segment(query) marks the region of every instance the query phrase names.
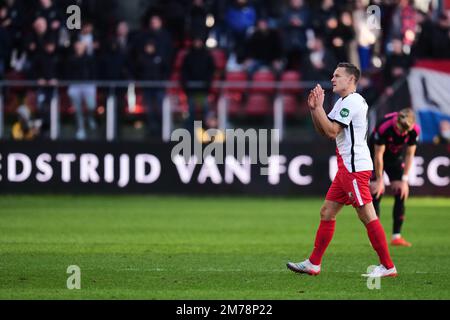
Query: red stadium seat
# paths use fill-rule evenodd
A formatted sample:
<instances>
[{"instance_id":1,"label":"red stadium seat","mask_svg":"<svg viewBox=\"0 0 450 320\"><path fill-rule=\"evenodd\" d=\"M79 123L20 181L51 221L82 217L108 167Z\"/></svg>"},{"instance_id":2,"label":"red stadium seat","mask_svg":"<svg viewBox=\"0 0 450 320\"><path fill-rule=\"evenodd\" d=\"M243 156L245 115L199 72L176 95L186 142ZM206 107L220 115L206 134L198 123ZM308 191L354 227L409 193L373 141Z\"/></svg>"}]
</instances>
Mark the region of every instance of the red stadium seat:
<instances>
[{"instance_id":1,"label":"red stadium seat","mask_svg":"<svg viewBox=\"0 0 450 320\"><path fill-rule=\"evenodd\" d=\"M227 72L225 76L225 81L230 82L245 82L248 80L247 75L245 71L235 71L233 72ZM238 91L240 92L244 92L246 88L240 85L236 85L230 84L225 90L225 91L230 92Z\"/></svg>"},{"instance_id":2,"label":"red stadium seat","mask_svg":"<svg viewBox=\"0 0 450 320\"><path fill-rule=\"evenodd\" d=\"M230 72L226 73L225 77L225 81L230 82L230 84L225 87L223 91L228 103L228 115L233 116L238 114L242 111L242 106L246 90L246 86L242 84L247 82L247 76L246 72L242 71L237 71L235 72ZM233 85L231 82L241 82L241 84Z\"/></svg>"},{"instance_id":3,"label":"red stadium seat","mask_svg":"<svg viewBox=\"0 0 450 320\"><path fill-rule=\"evenodd\" d=\"M59 89L59 99L60 111L63 116L69 115L73 115L75 112L75 108L72 104L67 92L67 87L64 87Z\"/></svg>"},{"instance_id":4,"label":"red stadium seat","mask_svg":"<svg viewBox=\"0 0 450 320\"><path fill-rule=\"evenodd\" d=\"M15 114L16 111L18 106L20 105L20 102L19 95L14 93L15 92L10 92L10 90L5 90L4 101L5 114Z\"/></svg>"},{"instance_id":5,"label":"red stadium seat","mask_svg":"<svg viewBox=\"0 0 450 320\"><path fill-rule=\"evenodd\" d=\"M227 98L228 108L228 115L231 116L235 116L241 113L242 109L242 104L243 98L240 96L230 96Z\"/></svg>"},{"instance_id":6,"label":"red stadium seat","mask_svg":"<svg viewBox=\"0 0 450 320\"><path fill-rule=\"evenodd\" d=\"M299 104L299 97L302 92L302 89L297 87L301 78L301 74L296 71L287 71L282 74L280 80L281 84L280 95L281 93L284 108L284 112L286 116L294 116L297 112Z\"/></svg>"},{"instance_id":7,"label":"red stadium seat","mask_svg":"<svg viewBox=\"0 0 450 320\"><path fill-rule=\"evenodd\" d=\"M271 71L266 70L262 71L255 72L252 78L252 82L250 87L249 94L245 108L245 114L251 116L264 116L268 115L272 113L273 100L273 96L276 92L276 88L275 75ZM265 86L258 86L258 82L259 83Z\"/></svg>"},{"instance_id":8,"label":"red stadium seat","mask_svg":"<svg viewBox=\"0 0 450 320\"><path fill-rule=\"evenodd\" d=\"M172 112L179 113L187 112L188 108L188 104L186 95L184 91L181 86L180 79L181 81L181 73L174 71L171 75L169 80L177 83L178 84L173 87L168 87L166 90L166 94L176 101L175 105L176 109Z\"/></svg>"},{"instance_id":9,"label":"red stadium seat","mask_svg":"<svg viewBox=\"0 0 450 320\"><path fill-rule=\"evenodd\" d=\"M282 87L284 83L284 85L293 86L298 86L300 81L301 81L301 75L299 72L295 71L286 71L281 75L281 79L280 79ZM298 94L302 92L302 88L293 88L295 87L289 88L285 88L281 87L281 93L287 93Z\"/></svg>"},{"instance_id":10,"label":"red stadium seat","mask_svg":"<svg viewBox=\"0 0 450 320\"><path fill-rule=\"evenodd\" d=\"M216 72L213 77L212 84L210 91L210 93L216 97L220 94L220 87L218 87L217 82L221 81L222 79L221 75L220 74Z\"/></svg>"},{"instance_id":11,"label":"red stadium seat","mask_svg":"<svg viewBox=\"0 0 450 320\"><path fill-rule=\"evenodd\" d=\"M284 95L282 96L284 109L284 114L287 116L292 116L296 114L298 107L298 99L296 95L288 94L290 95Z\"/></svg>"},{"instance_id":12,"label":"red stadium seat","mask_svg":"<svg viewBox=\"0 0 450 320\"><path fill-rule=\"evenodd\" d=\"M5 113L10 114L15 114L17 108L21 103L20 96L26 95L28 90L23 87L13 86L11 87L6 87L5 92L4 90L5 96L4 94ZM12 71L5 73L5 80L18 81L27 79L26 78L25 74L21 72Z\"/></svg>"},{"instance_id":13,"label":"red stadium seat","mask_svg":"<svg viewBox=\"0 0 450 320\"><path fill-rule=\"evenodd\" d=\"M215 69L213 81L214 82L222 80L224 71L225 70L226 62L227 59L225 51L222 49L217 48L210 51L214 61ZM211 89L211 94L213 94L215 100L216 99L220 93L220 88L218 88L213 85Z\"/></svg>"},{"instance_id":14,"label":"red stadium seat","mask_svg":"<svg viewBox=\"0 0 450 320\"><path fill-rule=\"evenodd\" d=\"M245 110L245 114L249 116L264 116L268 115L272 113L272 108L273 102L272 98L268 95L263 93L254 93L249 95L246 105Z\"/></svg>"},{"instance_id":15,"label":"red stadium seat","mask_svg":"<svg viewBox=\"0 0 450 320\"><path fill-rule=\"evenodd\" d=\"M250 89L250 93L259 93L274 94L275 92L275 76L271 71L267 70L261 70L263 71L259 71L255 72L252 78ZM261 87L256 84L260 83L265 86ZM270 85L271 81L274 85ZM269 86L267 87L268 84Z\"/></svg>"},{"instance_id":16,"label":"red stadium seat","mask_svg":"<svg viewBox=\"0 0 450 320\"><path fill-rule=\"evenodd\" d=\"M217 70L218 71L222 73L225 68L227 62L227 58L226 54L224 50L219 48L217 48L210 51L213 58L215 66Z\"/></svg>"}]
</instances>

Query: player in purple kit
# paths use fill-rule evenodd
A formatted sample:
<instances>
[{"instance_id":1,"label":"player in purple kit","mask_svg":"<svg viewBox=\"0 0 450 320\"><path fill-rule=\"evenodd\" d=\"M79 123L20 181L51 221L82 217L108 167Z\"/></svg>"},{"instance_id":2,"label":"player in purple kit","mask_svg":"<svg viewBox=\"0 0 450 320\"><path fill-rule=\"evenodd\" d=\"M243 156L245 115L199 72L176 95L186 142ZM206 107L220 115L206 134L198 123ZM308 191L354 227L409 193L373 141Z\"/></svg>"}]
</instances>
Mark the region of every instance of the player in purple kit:
<instances>
[{"instance_id":1,"label":"player in purple kit","mask_svg":"<svg viewBox=\"0 0 450 320\"><path fill-rule=\"evenodd\" d=\"M401 235L401 228L404 220L405 210L405 201L408 197L409 193L408 177L413 161L420 132L419 126L415 122L415 115L412 109L407 108L400 111L388 114L376 125L371 135L369 144L374 164L374 176L372 177L371 188L373 202L377 215L380 216L380 201L385 190L383 172L387 172L395 198L393 213L393 231L391 245L411 247L411 243L407 242Z\"/></svg>"}]
</instances>

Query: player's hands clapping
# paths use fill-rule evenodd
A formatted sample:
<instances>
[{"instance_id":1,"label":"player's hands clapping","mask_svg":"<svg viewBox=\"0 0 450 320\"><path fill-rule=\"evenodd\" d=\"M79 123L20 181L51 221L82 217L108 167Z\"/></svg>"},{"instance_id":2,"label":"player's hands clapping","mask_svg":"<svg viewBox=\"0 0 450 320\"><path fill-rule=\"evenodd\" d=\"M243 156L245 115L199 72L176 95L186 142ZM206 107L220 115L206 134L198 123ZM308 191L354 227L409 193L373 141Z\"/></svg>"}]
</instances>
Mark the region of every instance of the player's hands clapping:
<instances>
[{"instance_id":1,"label":"player's hands clapping","mask_svg":"<svg viewBox=\"0 0 450 320\"><path fill-rule=\"evenodd\" d=\"M325 92L319 84L311 91L308 97L308 105L311 110L313 110L317 108L322 107L324 102Z\"/></svg>"}]
</instances>

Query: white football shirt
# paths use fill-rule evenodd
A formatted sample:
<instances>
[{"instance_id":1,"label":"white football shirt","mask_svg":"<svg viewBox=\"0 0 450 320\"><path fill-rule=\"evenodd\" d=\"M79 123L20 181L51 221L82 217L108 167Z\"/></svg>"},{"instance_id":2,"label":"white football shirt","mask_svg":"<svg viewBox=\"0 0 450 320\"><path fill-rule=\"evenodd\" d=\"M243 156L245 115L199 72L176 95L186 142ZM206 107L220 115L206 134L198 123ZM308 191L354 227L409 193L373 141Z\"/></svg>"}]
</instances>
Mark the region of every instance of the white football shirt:
<instances>
[{"instance_id":1,"label":"white football shirt","mask_svg":"<svg viewBox=\"0 0 450 320\"><path fill-rule=\"evenodd\" d=\"M328 115L329 120L339 123L343 128L336 138L337 149L343 161L345 166L349 172L358 172L362 171L373 170L373 165L367 141L368 119L368 106L364 98L359 93L352 93L347 96L338 100L331 111Z\"/></svg>"}]
</instances>

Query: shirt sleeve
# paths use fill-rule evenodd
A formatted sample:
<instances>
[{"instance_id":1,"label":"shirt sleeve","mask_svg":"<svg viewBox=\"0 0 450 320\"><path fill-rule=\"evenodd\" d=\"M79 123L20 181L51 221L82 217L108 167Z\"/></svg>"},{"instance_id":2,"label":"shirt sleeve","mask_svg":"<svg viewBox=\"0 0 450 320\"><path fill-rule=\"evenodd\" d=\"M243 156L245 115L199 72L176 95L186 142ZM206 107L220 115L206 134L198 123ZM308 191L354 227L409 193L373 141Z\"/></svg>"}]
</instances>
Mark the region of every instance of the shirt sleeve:
<instances>
[{"instance_id":1,"label":"shirt sleeve","mask_svg":"<svg viewBox=\"0 0 450 320\"><path fill-rule=\"evenodd\" d=\"M343 99L340 105L340 106L335 109L332 110L335 112L331 112L328 116L330 120L338 123L345 128L348 127L353 118L361 108L358 108L358 102L354 100L356 99L346 98L348 99Z\"/></svg>"}]
</instances>

